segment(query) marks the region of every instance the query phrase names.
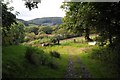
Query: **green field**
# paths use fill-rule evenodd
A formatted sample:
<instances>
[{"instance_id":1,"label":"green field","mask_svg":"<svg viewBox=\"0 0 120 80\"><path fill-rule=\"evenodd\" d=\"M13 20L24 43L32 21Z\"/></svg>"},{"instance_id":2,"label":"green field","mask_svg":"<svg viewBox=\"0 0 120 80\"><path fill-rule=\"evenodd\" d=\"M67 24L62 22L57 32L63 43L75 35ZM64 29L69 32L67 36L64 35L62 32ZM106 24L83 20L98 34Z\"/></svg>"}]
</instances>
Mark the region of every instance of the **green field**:
<instances>
[{"instance_id":1,"label":"green field","mask_svg":"<svg viewBox=\"0 0 120 80\"><path fill-rule=\"evenodd\" d=\"M73 66L75 69L76 73L78 73L78 75L81 75L80 70L81 65L77 63L75 63L77 60L77 58L81 59L82 62L86 67L89 71L92 76L92 78L113 78L118 77L118 74L115 67L117 67L116 66L109 63L109 64L93 58L91 57L93 49L98 49L98 51L100 47L96 45L97 46L90 46L83 40L81 41L82 38L77 38L78 43L77 41L75 44L72 40L70 41L63 41L58 45L44 47L38 46L37 49L43 50L46 57L47 55L49 59L48 61L49 63L49 60L56 64L58 68L57 69L53 69L48 66L44 65L36 65L29 63L25 57L25 55L27 47L23 45L16 46L12 45L14 46L3 47L3 77L7 77L26 78L64 78L65 75L67 71L68 55L68 54L72 55L72 59L74 64ZM59 59L51 57L49 53L51 51L55 51L60 53L61 58ZM40 53L39 55L41 55Z\"/></svg>"}]
</instances>

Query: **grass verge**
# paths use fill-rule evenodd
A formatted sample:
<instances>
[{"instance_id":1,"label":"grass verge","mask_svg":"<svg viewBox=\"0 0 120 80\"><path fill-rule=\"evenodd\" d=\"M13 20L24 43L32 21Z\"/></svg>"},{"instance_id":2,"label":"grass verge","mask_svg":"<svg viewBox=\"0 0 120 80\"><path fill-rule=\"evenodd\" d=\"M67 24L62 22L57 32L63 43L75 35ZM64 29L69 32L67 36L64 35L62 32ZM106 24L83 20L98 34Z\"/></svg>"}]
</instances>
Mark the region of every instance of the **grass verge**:
<instances>
[{"instance_id":1,"label":"grass verge","mask_svg":"<svg viewBox=\"0 0 120 80\"><path fill-rule=\"evenodd\" d=\"M61 55L61 59L56 59L52 60L55 61L58 65L58 69L52 69L48 66L41 65L37 66L39 65L34 65L30 63L25 59L26 47L27 46L18 45L20 46L13 46L3 47L3 60L2 67L3 65L3 70L2 75L3 73L3 78L7 77L16 78L61 78L63 77L65 72L66 72L67 56L64 52L63 54L60 50L60 53L62 53ZM48 53L45 53L45 54L49 56Z\"/></svg>"}]
</instances>

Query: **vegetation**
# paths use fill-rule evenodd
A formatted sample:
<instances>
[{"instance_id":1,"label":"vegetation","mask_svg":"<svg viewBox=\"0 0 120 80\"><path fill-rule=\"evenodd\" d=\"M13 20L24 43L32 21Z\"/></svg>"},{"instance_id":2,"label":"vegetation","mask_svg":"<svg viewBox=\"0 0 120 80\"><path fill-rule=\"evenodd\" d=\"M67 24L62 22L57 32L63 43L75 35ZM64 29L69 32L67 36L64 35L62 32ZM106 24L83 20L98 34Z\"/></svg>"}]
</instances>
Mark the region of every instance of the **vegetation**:
<instances>
[{"instance_id":1,"label":"vegetation","mask_svg":"<svg viewBox=\"0 0 120 80\"><path fill-rule=\"evenodd\" d=\"M64 22L65 22L67 27L69 28L67 29L70 29L74 31L80 32L81 30L84 31L85 29L86 34L85 38L89 41L90 40L89 38L89 34L91 29L96 29L96 31L100 33L102 38L104 38L102 42L106 41L108 38L111 45L112 44L114 40L113 39L114 36L114 39L118 39L117 36L120 33L118 33L119 28L120 24L119 26L119 21L120 21L118 17L115 16L118 16L120 12L119 11L115 11L115 10L119 10L120 7L119 6L120 3L118 2L114 3L63 3L65 4L61 6L66 12L66 16L64 18Z\"/></svg>"},{"instance_id":2,"label":"vegetation","mask_svg":"<svg viewBox=\"0 0 120 80\"><path fill-rule=\"evenodd\" d=\"M31 20L28 21L28 23L39 25L43 26L47 26L58 25L62 23L62 18L60 17L46 17L42 18L38 18Z\"/></svg>"},{"instance_id":3,"label":"vegetation","mask_svg":"<svg viewBox=\"0 0 120 80\"><path fill-rule=\"evenodd\" d=\"M58 58L60 58L60 54L59 53L55 51L52 51L50 52L51 56Z\"/></svg>"},{"instance_id":4,"label":"vegetation","mask_svg":"<svg viewBox=\"0 0 120 80\"><path fill-rule=\"evenodd\" d=\"M94 79L95 78L117 78L119 75L119 70L118 65L114 62L116 62L116 59L117 57L111 53L112 54L107 53L110 51L103 48L95 47L91 50L86 52L82 52L84 53L80 54L80 57L83 62L87 67L90 71Z\"/></svg>"},{"instance_id":5,"label":"vegetation","mask_svg":"<svg viewBox=\"0 0 120 80\"><path fill-rule=\"evenodd\" d=\"M25 26L29 26L29 23L28 22L21 19L17 19L17 21L22 22Z\"/></svg>"},{"instance_id":6,"label":"vegetation","mask_svg":"<svg viewBox=\"0 0 120 80\"><path fill-rule=\"evenodd\" d=\"M31 25L27 26L23 24L25 23L20 22L16 19L16 15L12 14L11 11L14 8L7 8L8 4L2 3L2 12L3 10L2 19L2 35L3 33L2 40L3 47L2 49L3 57L2 64L3 68L2 72L3 78L66 78L66 74L70 74L68 77L74 76L74 74L78 76L77 78L118 78L118 76L120 76L119 62L120 58L119 59L120 51L119 53L120 47L120 39L119 35L120 29L120 10L119 12L120 6L120 2L110 3L94 3L86 2L75 3L71 2L69 3L65 3L60 7L66 11L66 15L63 19L63 24L61 20L63 18L59 17L54 17L42 18L40 19L38 18L27 22ZM31 9L36 8L38 3L34 2L33 3L29 2L31 3L26 3L26 7L28 7L31 11ZM90 42L93 42L96 41L96 44L92 45L87 44ZM85 76L87 75L92 75L90 76ZM37 25L32 25L35 24Z\"/></svg>"},{"instance_id":7,"label":"vegetation","mask_svg":"<svg viewBox=\"0 0 120 80\"><path fill-rule=\"evenodd\" d=\"M52 77L57 78L59 78L64 76L63 74L65 73L67 65L66 66L67 62L67 54L66 56L65 52L60 53L61 55L61 59L59 59L59 60L53 57L50 57L49 54L49 50L48 53L43 51L43 50L39 48L40 49L36 48L27 47L20 45L22 46L15 46L3 47L3 78L12 78L10 77L15 78L54 78ZM55 50L58 48L50 47ZM47 49L51 50L48 48L47 48ZM62 50L62 47L61 48Z\"/></svg>"}]
</instances>

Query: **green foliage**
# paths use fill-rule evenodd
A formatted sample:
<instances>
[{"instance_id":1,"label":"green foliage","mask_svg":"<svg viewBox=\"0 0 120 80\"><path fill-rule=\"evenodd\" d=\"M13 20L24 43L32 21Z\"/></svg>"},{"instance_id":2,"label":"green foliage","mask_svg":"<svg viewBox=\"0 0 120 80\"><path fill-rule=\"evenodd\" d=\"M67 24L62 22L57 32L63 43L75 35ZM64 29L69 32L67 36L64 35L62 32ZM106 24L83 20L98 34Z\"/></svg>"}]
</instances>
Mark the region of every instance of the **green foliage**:
<instances>
[{"instance_id":1,"label":"green foliage","mask_svg":"<svg viewBox=\"0 0 120 80\"><path fill-rule=\"evenodd\" d=\"M6 4L2 2L2 24L3 32L6 36L7 35L6 32L7 31L9 31L11 24L15 23L16 21L16 16L10 12L9 8L10 9L9 7L8 9L8 4Z\"/></svg>"},{"instance_id":2,"label":"green foliage","mask_svg":"<svg viewBox=\"0 0 120 80\"><path fill-rule=\"evenodd\" d=\"M48 61L47 62L48 57L44 52L43 50L33 47L27 47L26 54L25 56L27 60L31 63L37 65L41 65L39 64L45 65Z\"/></svg>"},{"instance_id":3,"label":"green foliage","mask_svg":"<svg viewBox=\"0 0 120 80\"><path fill-rule=\"evenodd\" d=\"M51 34L52 32L52 28L48 26L41 26L39 30L39 32L46 33L47 34Z\"/></svg>"},{"instance_id":4,"label":"green foliage","mask_svg":"<svg viewBox=\"0 0 120 80\"><path fill-rule=\"evenodd\" d=\"M9 33L7 32L10 32L12 26L10 25L17 22L16 21L15 18L16 20L16 16L10 12L12 10L8 10L11 8L8 8L8 4L3 3L3 0L1 4L2 4L2 29L1 27L2 31L2 33L3 37L2 35L3 42L4 44L2 45L5 45L11 43L12 45L12 40L10 40L11 38ZM8 38L8 36L9 36L9 37Z\"/></svg>"},{"instance_id":5,"label":"green foliage","mask_svg":"<svg viewBox=\"0 0 120 80\"><path fill-rule=\"evenodd\" d=\"M65 56L68 56L66 55L61 55L62 59L60 60L55 58L50 57L49 53L46 52L39 48L33 47L29 47L17 45L18 46L13 45L15 46L12 45L12 46L3 47L3 66L2 70L3 74L3 78L61 78L61 76L64 76L64 71L65 73L67 61ZM30 56L30 53L33 53L31 54L31 58L33 62L32 64L28 59L26 55ZM53 70L56 69L58 70Z\"/></svg>"},{"instance_id":6,"label":"green foliage","mask_svg":"<svg viewBox=\"0 0 120 80\"><path fill-rule=\"evenodd\" d=\"M16 24L12 24L10 30L8 31L6 31L7 36L3 34L2 38L3 40L3 45L7 45L18 44L22 42L23 42L24 36L25 36L24 31L24 25L22 23L18 23Z\"/></svg>"},{"instance_id":7,"label":"green foliage","mask_svg":"<svg viewBox=\"0 0 120 80\"><path fill-rule=\"evenodd\" d=\"M16 24L18 25L14 24L12 26L11 31L13 35L14 40L15 42L18 41L18 43L21 42L23 42L23 39L25 35L24 25L21 23Z\"/></svg>"},{"instance_id":8,"label":"green foliage","mask_svg":"<svg viewBox=\"0 0 120 80\"><path fill-rule=\"evenodd\" d=\"M30 38L26 36L24 38L24 42L26 42L30 41Z\"/></svg>"},{"instance_id":9,"label":"green foliage","mask_svg":"<svg viewBox=\"0 0 120 80\"><path fill-rule=\"evenodd\" d=\"M60 58L60 53L59 53L55 51L50 51L50 55L53 57L58 58Z\"/></svg>"},{"instance_id":10,"label":"green foliage","mask_svg":"<svg viewBox=\"0 0 120 80\"><path fill-rule=\"evenodd\" d=\"M96 59L92 59L90 56L92 55L89 53L90 51L88 53L84 53L80 54L80 57L83 62L92 75L93 78L116 78L120 75L118 75L118 69L117 71L118 68L115 64L107 63L99 61L96 57Z\"/></svg>"},{"instance_id":11,"label":"green foliage","mask_svg":"<svg viewBox=\"0 0 120 80\"><path fill-rule=\"evenodd\" d=\"M119 66L119 58L120 60L119 55L120 55L119 48L120 45L118 43L116 49L115 46L109 47L101 47L93 49L93 51L91 52L91 56L93 59L102 60L100 61L104 62L111 64L114 64Z\"/></svg>"},{"instance_id":12,"label":"green foliage","mask_svg":"<svg viewBox=\"0 0 120 80\"><path fill-rule=\"evenodd\" d=\"M45 37L41 39L40 38L40 43L43 43L50 42L50 38Z\"/></svg>"},{"instance_id":13,"label":"green foliage","mask_svg":"<svg viewBox=\"0 0 120 80\"><path fill-rule=\"evenodd\" d=\"M53 69L58 69L58 65L54 62L49 62L51 63L47 63L49 64L47 65Z\"/></svg>"},{"instance_id":14,"label":"green foliage","mask_svg":"<svg viewBox=\"0 0 120 80\"><path fill-rule=\"evenodd\" d=\"M27 41L31 41L35 39L35 34L33 33L27 33L24 35L26 35L24 39L24 40L27 39L29 40Z\"/></svg>"},{"instance_id":15,"label":"green foliage","mask_svg":"<svg viewBox=\"0 0 120 80\"><path fill-rule=\"evenodd\" d=\"M39 31L38 33L39 27L35 26L31 26L33 27L27 27L25 28L26 32L31 33L33 32L35 35L38 35Z\"/></svg>"},{"instance_id":16,"label":"green foliage","mask_svg":"<svg viewBox=\"0 0 120 80\"><path fill-rule=\"evenodd\" d=\"M120 2L112 3L93 3L85 2L87 3L83 2L79 2L81 3L64 3L61 7L66 11L66 15L63 19L63 21L64 21L67 28L68 29L72 30L73 31L80 32L84 32L86 33L86 37L89 41L89 35L90 31L88 30L93 30L93 29L98 32L102 34L101 37L102 37L106 36L107 37L102 40L105 41L108 39L110 44L114 43L113 42L113 37L116 37L117 38L119 34L120 30L119 25L120 27L119 23L120 19L119 17L116 17L120 15L120 10L119 12L120 6L119 7L120 3Z\"/></svg>"},{"instance_id":17,"label":"green foliage","mask_svg":"<svg viewBox=\"0 0 120 80\"><path fill-rule=\"evenodd\" d=\"M27 28L29 25L30 24L26 21L22 19L15 19L20 22L22 22Z\"/></svg>"},{"instance_id":18,"label":"green foliage","mask_svg":"<svg viewBox=\"0 0 120 80\"><path fill-rule=\"evenodd\" d=\"M58 42L57 41L57 37L51 37L50 41L54 43Z\"/></svg>"}]
</instances>

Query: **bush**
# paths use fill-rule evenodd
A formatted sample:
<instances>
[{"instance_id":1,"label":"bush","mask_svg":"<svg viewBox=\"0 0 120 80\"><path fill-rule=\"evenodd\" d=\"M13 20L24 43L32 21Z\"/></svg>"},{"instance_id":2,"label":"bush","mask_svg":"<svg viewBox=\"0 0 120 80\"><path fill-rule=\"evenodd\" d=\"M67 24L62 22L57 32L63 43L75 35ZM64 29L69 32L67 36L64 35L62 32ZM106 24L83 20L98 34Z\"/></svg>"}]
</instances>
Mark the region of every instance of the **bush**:
<instances>
[{"instance_id":1,"label":"bush","mask_svg":"<svg viewBox=\"0 0 120 80\"><path fill-rule=\"evenodd\" d=\"M40 43L45 43L48 42L46 43L50 42L50 38L43 37L45 38L40 39Z\"/></svg>"},{"instance_id":2,"label":"bush","mask_svg":"<svg viewBox=\"0 0 120 80\"><path fill-rule=\"evenodd\" d=\"M25 53L25 58L31 63L37 65L41 64L45 64L45 62L47 58L46 57L48 56L45 55L43 50L38 49L34 47L27 47L26 54Z\"/></svg>"},{"instance_id":3,"label":"bush","mask_svg":"<svg viewBox=\"0 0 120 80\"><path fill-rule=\"evenodd\" d=\"M24 39L24 42L26 42L30 41L30 38L26 36Z\"/></svg>"},{"instance_id":4,"label":"bush","mask_svg":"<svg viewBox=\"0 0 120 80\"><path fill-rule=\"evenodd\" d=\"M52 59L49 55L45 54L46 53L42 50L35 47L27 47L27 48L26 52L25 57L31 64L36 65L45 65L53 69L57 69L58 67L53 57ZM52 55L58 58L60 58L60 54L57 52L53 52L54 55Z\"/></svg>"},{"instance_id":5,"label":"bush","mask_svg":"<svg viewBox=\"0 0 120 80\"><path fill-rule=\"evenodd\" d=\"M26 33L26 37L30 39L28 40L31 41L35 39L35 34L33 33Z\"/></svg>"},{"instance_id":6,"label":"bush","mask_svg":"<svg viewBox=\"0 0 120 80\"><path fill-rule=\"evenodd\" d=\"M28 43L32 44L39 44L40 42L40 40L35 40Z\"/></svg>"},{"instance_id":7,"label":"bush","mask_svg":"<svg viewBox=\"0 0 120 80\"><path fill-rule=\"evenodd\" d=\"M57 38L52 37L50 40L50 42L56 43L57 42Z\"/></svg>"},{"instance_id":8,"label":"bush","mask_svg":"<svg viewBox=\"0 0 120 80\"><path fill-rule=\"evenodd\" d=\"M59 53L55 51L50 51L50 55L53 57L58 58L60 58L60 53Z\"/></svg>"},{"instance_id":9,"label":"bush","mask_svg":"<svg viewBox=\"0 0 120 80\"><path fill-rule=\"evenodd\" d=\"M47 64L49 65L48 66L53 69L58 69L58 65L55 63L51 62Z\"/></svg>"},{"instance_id":10,"label":"bush","mask_svg":"<svg viewBox=\"0 0 120 80\"><path fill-rule=\"evenodd\" d=\"M98 59L104 62L110 63L113 64L118 64L120 58L118 57L119 55L119 49L115 49L110 47L102 47L100 48L94 49L93 48L91 57L94 59Z\"/></svg>"}]
</instances>

